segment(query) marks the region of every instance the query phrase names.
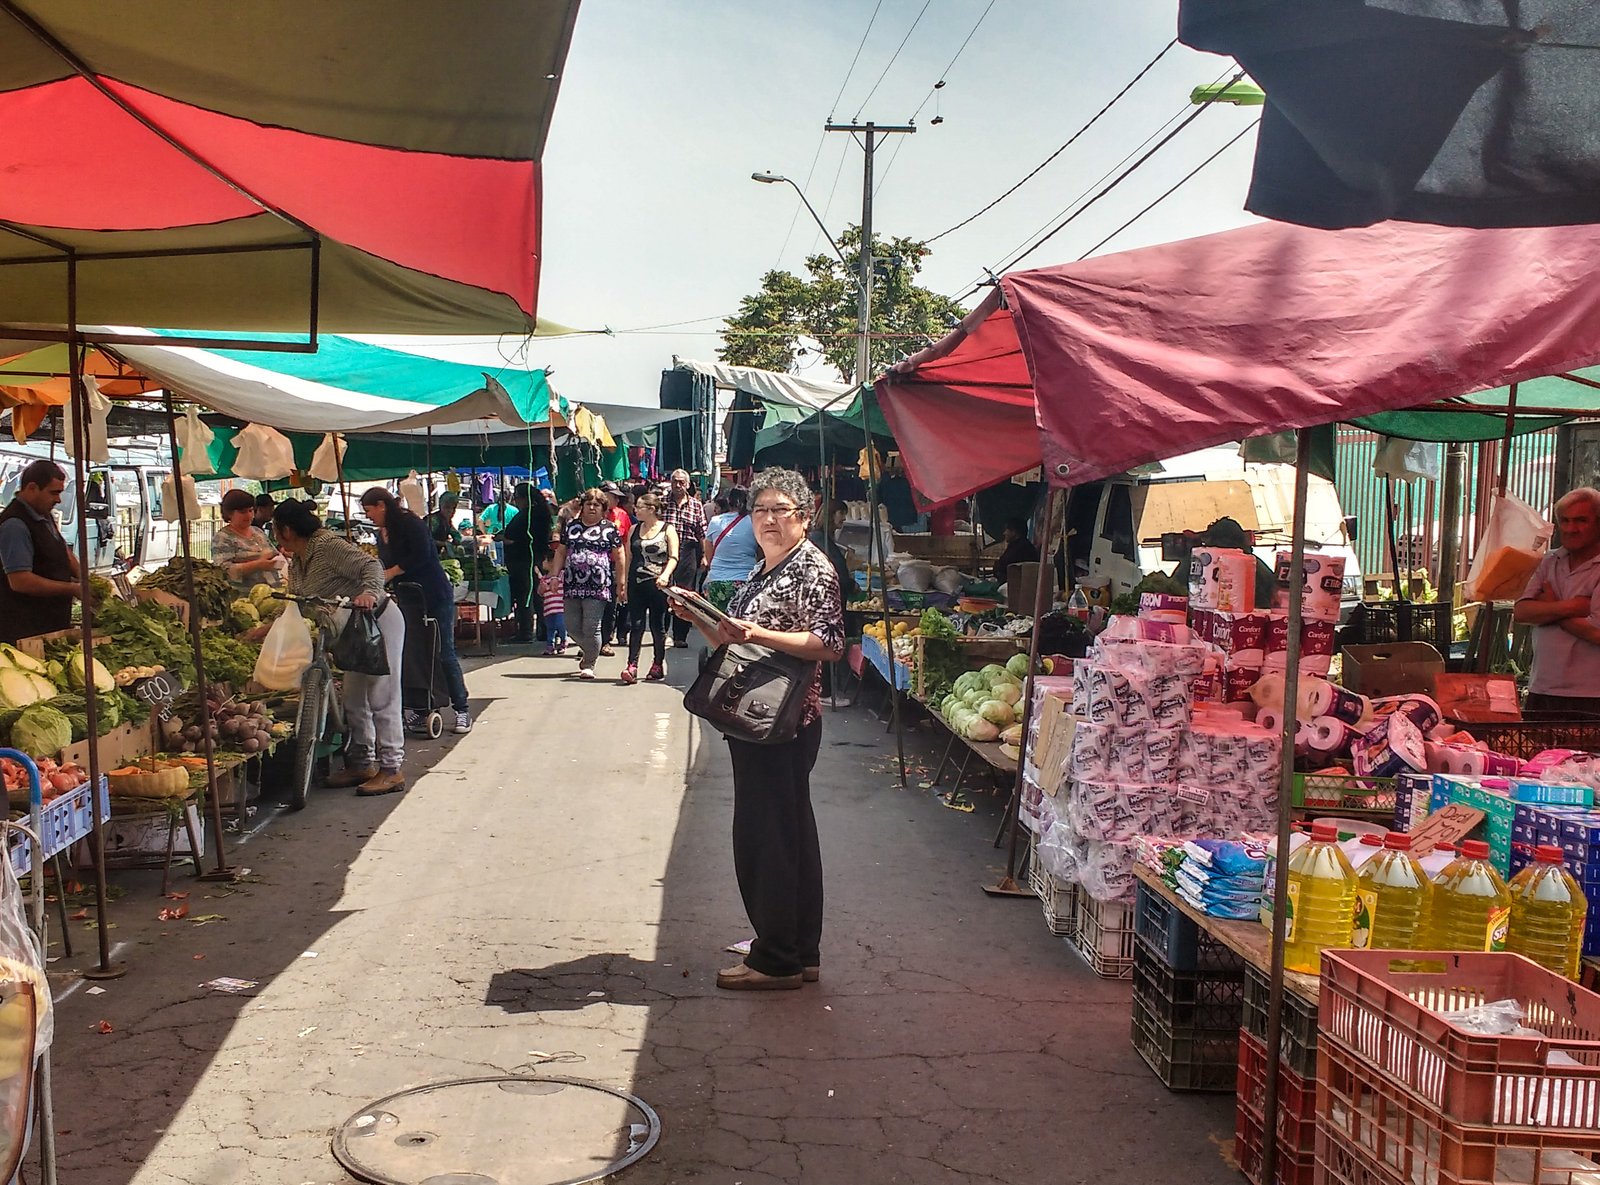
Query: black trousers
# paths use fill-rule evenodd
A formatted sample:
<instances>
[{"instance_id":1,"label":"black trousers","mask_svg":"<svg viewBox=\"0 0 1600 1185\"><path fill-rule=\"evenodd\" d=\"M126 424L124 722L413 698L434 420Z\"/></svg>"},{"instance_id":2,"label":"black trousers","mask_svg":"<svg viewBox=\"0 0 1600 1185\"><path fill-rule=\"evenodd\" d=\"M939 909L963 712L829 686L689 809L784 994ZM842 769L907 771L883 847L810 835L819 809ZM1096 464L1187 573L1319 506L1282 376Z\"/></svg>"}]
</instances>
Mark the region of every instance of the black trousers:
<instances>
[{"instance_id":1,"label":"black trousers","mask_svg":"<svg viewBox=\"0 0 1600 1185\"><path fill-rule=\"evenodd\" d=\"M809 777L818 755L822 730L820 717L801 728L794 740L778 745L758 745L729 738L734 787L733 849L737 882L755 937L745 963L764 975L785 976L799 973L806 966L819 966L824 899L821 858L816 823L810 797Z\"/></svg>"},{"instance_id":2,"label":"black trousers","mask_svg":"<svg viewBox=\"0 0 1600 1185\"><path fill-rule=\"evenodd\" d=\"M1580 717L1585 716L1600 716L1600 698L1550 695L1542 693L1528 692L1524 706L1526 710L1543 713Z\"/></svg>"},{"instance_id":3,"label":"black trousers","mask_svg":"<svg viewBox=\"0 0 1600 1185\"><path fill-rule=\"evenodd\" d=\"M658 665L664 663L667 632L666 620L668 607L666 593L651 580L637 583L630 582L628 607L631 626L628 639L628 663L637 666L647 626L651 635L654 661Z\"/></svg>"},{"instance_id":4,"label":"black trousers","mask_svg":"<svg viewBox=\"0 0 1600 1185\"><path fill-rule=\"evenodd\" d=\"M528 641L534 636L534 619L539 610L539 599L536 595L535 585L537 576L531 557L508 557L507 568L517 640Z\"/></svg>"},{"instance_id":5,"label":"black trousers","mask_svg":"<svg viewBox=\"0 0 1600 1185\"><path fill-rule=\"evenodd\" d=\"M685 541L680 544L680 558L674 573L673 584L682 588L698 590L700 582L703 547L702 543ZM680 646L686 645L692 628L690 623L674 616L671 621L671 630L675 643Z\"/></svg>"}]
</instances>

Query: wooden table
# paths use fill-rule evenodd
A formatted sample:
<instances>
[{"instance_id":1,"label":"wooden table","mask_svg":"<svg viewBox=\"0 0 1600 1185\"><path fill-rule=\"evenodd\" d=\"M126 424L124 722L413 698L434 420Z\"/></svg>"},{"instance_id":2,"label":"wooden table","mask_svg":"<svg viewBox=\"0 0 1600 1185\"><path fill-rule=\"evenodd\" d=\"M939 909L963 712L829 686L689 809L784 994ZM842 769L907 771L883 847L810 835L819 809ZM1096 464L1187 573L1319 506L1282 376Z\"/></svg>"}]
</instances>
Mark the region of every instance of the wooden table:
<instances>
[{"instance_id":1,"label":"wooden table","mask_svg":"<svg viewBox=\"0 0 1600 1185\"><path fill-rule=\"evenodd\" d=\"M1241 957L1271 982L1271 931L1259 922L1225 919L1208 916L1190 906L1152 870L1141 864L1135 864L1135 877L1150 890L1172 904L1208 934ZM1285 970L1284 975L1285 989L1315 1008L1319 1000L1320 977Z\"/></svg>"}]
</instances>

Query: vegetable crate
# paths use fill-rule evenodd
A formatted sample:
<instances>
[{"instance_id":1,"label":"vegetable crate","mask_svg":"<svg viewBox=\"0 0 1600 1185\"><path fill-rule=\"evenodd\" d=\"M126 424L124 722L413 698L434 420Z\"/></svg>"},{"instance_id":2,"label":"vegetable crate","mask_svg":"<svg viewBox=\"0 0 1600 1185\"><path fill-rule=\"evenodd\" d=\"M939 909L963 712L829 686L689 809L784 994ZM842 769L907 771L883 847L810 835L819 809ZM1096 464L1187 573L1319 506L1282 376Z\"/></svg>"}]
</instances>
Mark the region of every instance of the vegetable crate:
<instances>
[{"instance_id":1,"label":"vegetable crate","mask_svg":"<svg viewBox=\"0 0 1600 1185\"><path fill-rule=\"evenodd\" d=\"M1316 1078L1319 1013L1316 1006L1285 990L1282 1001L1280 1037L1280 1063L1304 1079L1312 1080ZM1251 965L1245 969L1243 1024L1244 1031L1265 1043L1270 986L1266 975Z\"/></svg>"},{"instance_id":2,"label":"vegetable crate","mask_svg":"<svg viewBox=\"0 0 1600 1185\"><path fill-rule=\"evenodd\" d=\"M94 830L94 814L93 795L90 784L86 782L76 789L66 793L44 805L42 813L42 839L46 861L65 850L74 843L91 835ZM13 831L8 853L13 871L19 876L27 875L34 865L31 839L20 831ZM109 817L110 807L106 780L102 776L99 787L102 817ZM21 822L28 823L26 816Z\"/></svg>"},{"instance_id":3,"label":"vegetable crate","mask_svg":"<svg viewBox=\"0 0 1600 1185\"><path fill-rule=\"evenodd\" d=\"M1380 820L1386 823L1392 821L1396 810L1396 780L1391 777L1358 777L1347 775L1310 773L1294 775L1293 803L1294 809L1312 812L1335 812Z\"/></svg>"},{"instance_id":4,"label":"vegetable crate","mask_svg":"<svg viewBox=\"0 0 1600 1185\"><path fill-rule=\"evenodd\" d=\"M1242 1003L1242 978L1239 972L1177 972L1168 967L1142 943L1136 947L1133 962L1132 1044L1169 1090L1227 1092L1235 1088Z\"/></svg>"},{"instance_id":5,"label":"vegetable crate","mask_svg":"<svg viewBox=\"0 0 1600 1185\"><path fill-rule=\"evenodd\" d=\"M1080 889L1076 883L1061 880L1043 866L1035 849L1029 856L1028 885L1040 901L1047 929L1054 935L1071 940L1075 937Z\"/></svg>"},{"instance_id":6,"label":"vegetable crate","mask_svg":"<svg viewBox=\"0 0 1600 1185\"><path fill-rule=\"evenodd\" d=\"M1600 1173L1600 997L1521 957L1507 953L1413 952L1401 963L1389 951L1325 951L1322 982L1318 1159L1329 1184L1497 1185L1504 1181L1566 1182L1573 1171ZM1453 1023L1440 1014L1511 1000L1521 1011L1520 1025L1539 1033L1537 1037L1489 1035Z\"/></svg>"},{"instance_id":7,"label":"vegetable crate","mask_svg":"<svg viewBox=\"0 0 1600 1185\"><path fill-rule=\"evenodd\" d=\"M1099 977L1110 979L1132 979L1136 941L1132 905L1118 903L1102 903L1081 890L1077 896L1076 927L1066 938Z\"/></svg>"},{"instance_id":8,"label":"vegetable crate","mask_svg":"<svg viewBox=\"0 0 1600 1185\"><path fill-rule=\"evenodd\" d=\"M1138 942L1155 959L1176 972L1240 972L1244 966L1243 959L1203 930L1176 905L1141 882L1136 887L1135 910L1135 931Z\"/></svg>"},{"instance_id":9,"label":"vegetable crate","mask_svg":"<svg viewBox=\"0 0 1600 1185\"><path fill-rule=\"evenodd\" d=\"M1280 1063L1277 1108L1278 1163L1273 1185L1313 1185L1315 1170L1316 1109L1316 1081L1294 1073L1288 1066ZM1235 1119L1235 1158L1242 1174L1254 1185L1262 1185L1262 1170L1267 1060L1264 1040L1242 1030L1239 1037Z\"/></svg>"}]
</instances>

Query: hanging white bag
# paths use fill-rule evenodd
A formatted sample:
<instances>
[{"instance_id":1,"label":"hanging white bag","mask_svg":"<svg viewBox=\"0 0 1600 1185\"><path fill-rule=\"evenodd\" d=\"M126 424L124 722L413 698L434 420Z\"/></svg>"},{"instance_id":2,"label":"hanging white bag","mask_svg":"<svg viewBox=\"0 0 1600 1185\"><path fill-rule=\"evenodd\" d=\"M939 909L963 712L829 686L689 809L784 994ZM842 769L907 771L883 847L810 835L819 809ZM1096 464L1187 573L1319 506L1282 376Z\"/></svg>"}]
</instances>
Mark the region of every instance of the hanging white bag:
<instances>
[{"instance_id":1,"label":"hanging white bag","mask_svg":"<svg viewBox=\"0 0 1600 1185\"><path fill-rule=\"evenodd\" d=\"M85 392L89 410L89 462L94 463L108 463L110 459L107 426L107 419L112 408L111 400L102 394L95 379L91 376L84 376ZM64 444L66 455L71 458L76 458L76 403L70 399L64 409L66 438Z\"/></svg>"},{"instance_id":2,"label":"hanging white bag","mask_svg":"<svg viewBox=\"0 0 1600 1185\"><path fill-rule=\"evenodd\" d=\"M269 690L285 691L297 688L301 677L313 660L313 643L310 631L296 603L290 601L274 622L265 639L254 670L254 680Z\"/></svg>"},{"instance_id":3,"label":"hanging white bag","mask_svg":"<svg viewBox=\"0 0 1600 1185\"><path fill-rule=\"evenodd\" d=\"M241 478L261 481L281 479L288 476L295 468L292 443L281 433L265 425L252 423L244 426L233 438L237 453L233 466L234 475Z\"/></svg>"},{"instance_id":4,"label":"hanging white bag","mask_svg":"<svg viewBox=\"0 0 1600 1185\"><path fill-rule=\"evenodd\" d=\"M423 486L416 471L412 470L407 477L400 482L398 492L401 500L411 512L421 517L427 513L426 499Z\"/></svg>"},{"instance_id":5,"label":"hanging white bag","mask_svg":"<svg viewBox=\"0 0 1600 1185\"><path fill-rule=\"evenodd\" d=\"M330 484L339 482L342 475L342 462L347 447L343 433L326 433L315 452L307 472L313 477Z\"/></svg>"},{"instance_id":6,"label":"hanging white bag","mask_svg":"<svg viewBox=\"0 0 1600 1185\"><path fill-rule=\"evenodd\" d=\"M168 474L162 478L160 516L165 521L174 522L180 519L179 501L175 493L172 475ZM185 474L182 480L183 491L182 516L191 521L198 520L201 513L195 483L192 477Z\"/></svg>"},{"instance_id":7,"label":"hanging white bag","mask_svg":"<svg viewBox=\"0 0 1600 1185\"><path fill-rule=\"evenodd\" d=\"M215 473L215 468L209 450L215 435L214 431L200 419L199 409L192 404L175 426L182 467L185 474L203 475Z\"/></svg>"},{"instance_id":8,"label":"hanging white bag","mask_svg":"<svg viewBox=\"0 0 1600 1185\"><path fill-rule=\"evenodd\" d=\"M1491 506L1489 522L1475 555L1467 579L1467 597L1475 601L1515 600L1520 598L1549 545L1554 528L1538 512L1514 495L1496 495Z\"/></svg>"}]
</instances>

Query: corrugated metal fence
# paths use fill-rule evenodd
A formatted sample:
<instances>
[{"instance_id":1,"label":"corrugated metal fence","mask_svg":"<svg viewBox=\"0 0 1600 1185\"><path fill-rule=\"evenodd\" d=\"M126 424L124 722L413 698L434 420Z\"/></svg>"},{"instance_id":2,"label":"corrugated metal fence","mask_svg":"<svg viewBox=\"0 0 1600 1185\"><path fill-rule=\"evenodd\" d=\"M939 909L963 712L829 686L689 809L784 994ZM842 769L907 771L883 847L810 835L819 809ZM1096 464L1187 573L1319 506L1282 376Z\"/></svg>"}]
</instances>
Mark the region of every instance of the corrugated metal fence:
<instances>
[{"instance_id":1,"label":"corrugated metal fence","mask_svg":"<svg viewBox=\"0 0 1600 1185\"><path fill-rule=\"evenodd\" d=\"M1359 520L1355 550L1367 577L1394 572L1385 511L1386 487L1393 490L1395 534L1402 569L1426 568L1437 581L1442 481L1387 482L1371 467L1381 439L1376 434L1342 424L1337 431L1335 463L1336 484L1345 514ZM1509 491L1548 515L1555 487L1556 429L1551 429L1513 438L1508 481ZM1500 441L1466 445L1467 460L1463 491L1464 515L1461 532L1461 565L1458 574L1464 576L1479 529L1476 510L1480 496L1491 494L1498 479ZM1442 476L1445 446L1437 445L1440 471Z\"/></svg>"}]
</instances>

